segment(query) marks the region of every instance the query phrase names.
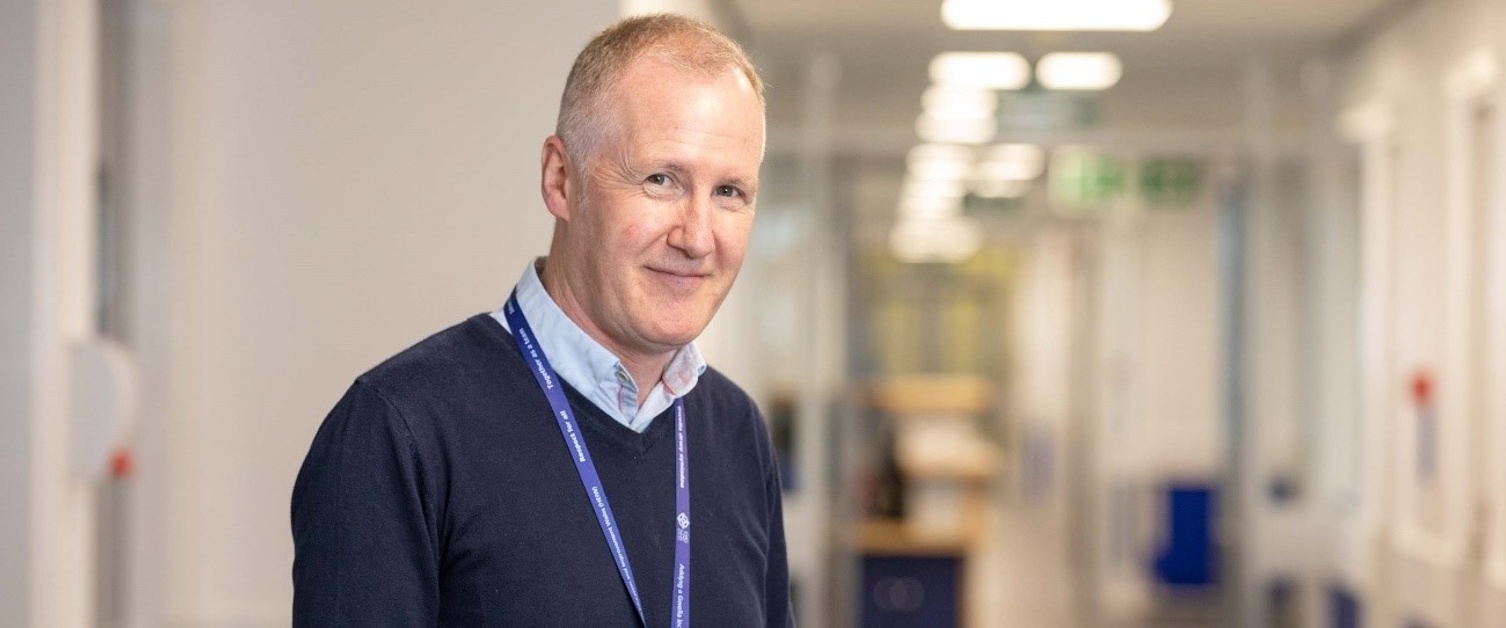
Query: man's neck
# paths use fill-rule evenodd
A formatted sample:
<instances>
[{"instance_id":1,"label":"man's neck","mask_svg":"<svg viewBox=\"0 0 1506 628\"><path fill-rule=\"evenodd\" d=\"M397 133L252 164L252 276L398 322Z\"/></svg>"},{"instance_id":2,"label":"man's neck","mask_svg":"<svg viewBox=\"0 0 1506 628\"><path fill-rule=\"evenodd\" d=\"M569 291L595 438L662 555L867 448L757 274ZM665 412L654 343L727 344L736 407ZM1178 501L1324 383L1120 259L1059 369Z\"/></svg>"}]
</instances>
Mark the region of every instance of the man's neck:
<instances>
[{"instance_id":1,"label":"man's neck","mask_svg":"<svg viewBox=\"0 0 1506 628\"><path fill-rule=\"evenodd\" d=\"M567 317L588 336L618 358L636 385L638 405L642 405L653 388L659 383L668 364L675 351L649 352L628 350L606 333L587 316L577 300L572 287L561 272L545 272L547 264L544 259L535 267L545 291Z\"/></svg>"},{"instance_id":2,"label":"man's neck","mask_svg":"<svg viewBox=\"0 0 1506 628\"><path fill-rule=\"evenodd\" d=\"M608 349L622 361L624 367L637 385L637 401L639 406L643 405L649 394L660 381L669 361L673 354L667 354L653 363L638 363L609 347Z\"/></svg>"}]
</instances>

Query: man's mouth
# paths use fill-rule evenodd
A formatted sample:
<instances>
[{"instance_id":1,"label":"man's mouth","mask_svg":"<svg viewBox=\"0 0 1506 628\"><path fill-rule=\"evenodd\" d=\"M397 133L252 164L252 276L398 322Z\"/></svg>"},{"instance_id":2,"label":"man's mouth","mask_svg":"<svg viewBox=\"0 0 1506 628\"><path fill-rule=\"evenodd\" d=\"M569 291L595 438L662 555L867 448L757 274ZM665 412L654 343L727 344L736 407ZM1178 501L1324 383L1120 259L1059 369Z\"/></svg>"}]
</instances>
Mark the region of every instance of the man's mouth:
<instances>
[{"instance_id":1,"label":"man's mouth","mask_svg":"<svg viewBox=\"0 0 1506 628\"><path fill-rule=\"evenodd\" d=\"M648 269L657 273L683 278L702 278L710 275L708 271L673 269L675 268L656 267L650 266Z\"/></svg>"},{"instance_id":2,"label":"man's mouth","mask_svg":"<svg viewBox=\"0 0 1506 628\"><path fill-rule=\"evenodd\" d=\"M710 274L704 271L689 270L655 267L647 267L650 271L663 280L673 285L689 288L694 286L702 280L707 278Z\"/></svg>"}]
</instances>

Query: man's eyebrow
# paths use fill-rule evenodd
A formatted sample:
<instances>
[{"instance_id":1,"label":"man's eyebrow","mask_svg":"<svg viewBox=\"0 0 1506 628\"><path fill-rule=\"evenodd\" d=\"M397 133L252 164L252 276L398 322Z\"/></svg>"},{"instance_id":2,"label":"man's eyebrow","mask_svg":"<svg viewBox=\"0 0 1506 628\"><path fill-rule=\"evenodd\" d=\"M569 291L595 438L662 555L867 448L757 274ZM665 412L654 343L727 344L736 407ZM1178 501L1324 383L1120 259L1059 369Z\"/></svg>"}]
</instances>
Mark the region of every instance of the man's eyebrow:
<instances>
[{"instance_id":1,"label":"man's eyebrow","mask_svg":"<svg viewBox=\"0 0 1506 628\"><path fill-rule=\"evenodd\" d=\"M750 194L756 192L758 188L758 182L756 178L749 179L739 176L734 176L725 180L723 185L730 185L741 189Z\"/></svg>"},{"instance_id":2,"label":"man's eyebrow","mask_svg":"<svg viewBox=\"0 0 1506 628\"><path fill-rule=\"evenodd\" d=\"M666 171L678 175L685 175L689 173L689 169L681 163L672 161L663 161L655 164L649 169L653 171Z\"/></svg>"},{"instance_id":3,"label":"man's eyebrow","mask_svg":"<svg viewBox=\"0 0 1506 628\"><path fill-rule=\"evenodd\" d=\"M691 170L681 162L673 161L663 161L653 165L649 170L653 172L666 171L679 176L687 176ZM718 185L730 185L740 188L749 193L755 192L758 187L757 177L747 178L740 176L733 176L722 180Z\"/></svg>"}]
</instances>

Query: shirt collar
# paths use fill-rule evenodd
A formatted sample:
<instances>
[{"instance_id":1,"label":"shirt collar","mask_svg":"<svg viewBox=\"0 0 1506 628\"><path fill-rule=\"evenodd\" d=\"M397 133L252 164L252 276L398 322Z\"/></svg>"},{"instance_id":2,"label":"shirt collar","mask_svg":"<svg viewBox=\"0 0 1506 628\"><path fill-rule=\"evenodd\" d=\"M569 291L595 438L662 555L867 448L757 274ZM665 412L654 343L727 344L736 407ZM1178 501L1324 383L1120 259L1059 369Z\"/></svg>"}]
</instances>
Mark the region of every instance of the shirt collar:
<instances>
[{"instance_id":1,"label":"shirt collar","mask_svg":"<svg viewBox=\"0 0 1506 628\"><path fill-rule=\"evenodd\" d=\"M693 343L681 347L671 358L659 383L651 390L641 408L638 403L638 388L620 359L587 334L566 315L543 287L537 268L544 258L539 258L527 265L515 288L518 304L557 375L607 414L630 428L641 431L652 419L670 406L676 398L686 395L693 389L707 365ZM491 315L510 331L502 311L498 309Z\"/></svg>"}]
</instances>

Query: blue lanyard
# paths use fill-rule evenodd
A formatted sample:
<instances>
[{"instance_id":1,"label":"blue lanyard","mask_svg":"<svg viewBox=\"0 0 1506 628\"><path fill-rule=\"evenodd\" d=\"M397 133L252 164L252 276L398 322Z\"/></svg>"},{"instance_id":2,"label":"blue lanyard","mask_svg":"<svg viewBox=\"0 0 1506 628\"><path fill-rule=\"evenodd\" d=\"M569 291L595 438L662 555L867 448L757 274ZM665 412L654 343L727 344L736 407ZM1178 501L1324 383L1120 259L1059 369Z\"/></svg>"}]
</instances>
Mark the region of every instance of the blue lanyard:
<instances>
[{"instance_id":1,"label":"blue lanyard","mask_svg":"<svg viewBox=\"0 0 1506 628\"><path fill-rule=\"evenodd\" d=\"M592 504L602 531L642 624L648 626L634 577L617 524L598 474L573 413L544 351L535 342L533 332L519 306L514 292L503 309L513 336L526 361L530 361L532 374L547 397L587 495ZM675 568L673 574L671 626L675 628L690 628L688 594L690 583L689 561L690 537L688 472L685 416L683 399L675 399L674 404L676 427L676 467Z\"/></svg>"}]
</instances>

